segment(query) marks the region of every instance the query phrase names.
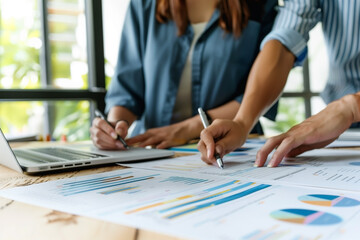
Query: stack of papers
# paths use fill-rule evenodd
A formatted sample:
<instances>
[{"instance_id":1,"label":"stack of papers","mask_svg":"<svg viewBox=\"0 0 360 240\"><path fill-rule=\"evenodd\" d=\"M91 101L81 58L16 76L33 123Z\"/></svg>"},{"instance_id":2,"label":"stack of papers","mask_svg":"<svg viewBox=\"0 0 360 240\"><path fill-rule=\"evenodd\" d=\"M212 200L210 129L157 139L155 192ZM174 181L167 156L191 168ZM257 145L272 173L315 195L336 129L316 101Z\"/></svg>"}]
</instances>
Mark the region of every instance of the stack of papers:
<instances>
[{"instance_id":1,"label":"stack of papers","mask_svg":"<svg viewBox=\"0 0 360 240\"><path fill-rule=\"evenodd\" d=\"M360 152L339 150L323 149L309 152L293 159L286 159L279 168L253 168L255 157L251 150L240 155L229 155L224 158L225 170L201 162L199 152L191 156L140 163L126 164L132 168L56 181L0 191L0 196L53 209L150 230L190 239L352 239L358 235L358 224L360 220Z\"/></svg>"}]
</instances>

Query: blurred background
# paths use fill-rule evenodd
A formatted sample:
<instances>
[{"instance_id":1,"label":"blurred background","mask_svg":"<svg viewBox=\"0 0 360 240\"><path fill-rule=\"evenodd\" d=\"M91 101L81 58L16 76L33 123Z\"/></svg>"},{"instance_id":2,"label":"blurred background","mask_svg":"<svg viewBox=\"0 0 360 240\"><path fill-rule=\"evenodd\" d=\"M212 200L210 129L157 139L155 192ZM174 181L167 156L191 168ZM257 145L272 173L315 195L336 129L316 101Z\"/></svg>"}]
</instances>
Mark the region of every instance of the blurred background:
<instances>
[{"instance_id":1,"label":"blurred background","mask_svg":"<svg viewBox=\"0 0 360 240\"><path fill-rule=\"evenodd\" d=\"M9 136L22 136L26 135L43 136L49 135L53 140L59 140L64 137L69 141L88 140L91 121L92 112L95 107L101 107L105 90L113 74L116 62L123 22L129 0L0 0L0 128ZM266 135L273 135L287 130L307 117L320 111L325 106L319 96L326 82L328 65L325 47L320 24L311 33L311 39L309 45L309 56L303 67L294 68L291 73L283 95L280 100L279 112L276 123L261 118ZM102 62L99 54L105 57ZM104 48L99 47L102 40ZM103 72L106 77L99 77ZM99 64L104 66L99 68Z\"/></svg>"}]
</instances>

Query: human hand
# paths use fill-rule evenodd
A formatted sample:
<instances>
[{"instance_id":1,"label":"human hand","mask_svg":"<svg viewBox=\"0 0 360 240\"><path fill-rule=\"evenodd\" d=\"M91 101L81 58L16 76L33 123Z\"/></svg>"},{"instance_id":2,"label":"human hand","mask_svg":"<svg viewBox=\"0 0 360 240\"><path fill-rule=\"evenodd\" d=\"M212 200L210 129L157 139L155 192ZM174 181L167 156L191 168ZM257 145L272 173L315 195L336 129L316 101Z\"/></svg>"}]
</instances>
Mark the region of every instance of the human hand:
<instances>
[{"instance_id":1,"label":"human hand","mask_svg":"<svg viewBox=\"0 0 360 240\"><path fill-rule=\"evenodd\" d=\"M201 129L201 125L196 123L196 121L189 123L192 121L185 121L167 126L157 128L153 128L148 130L143 134L136 136L132 138L128 139L127 143L130 145L138 144L140 147L153 146L159 149L162 149L185 144L189 141L198 137L199 137Z\"/></svg>"},{"instance_id":2,"label":"human hand","mask_svg":"<svg viewBox=\"0 0 360 240\"><path fill-rule=\"evenodd\" d=\"M216 164L216 160L214 156L215 151L222 157L226 154L234 150L242 145L245 141L248 134L244 127L242 123L231 120L223 120L217 119L207 128L201 132L201 138L198 144L198 148L201 153L201 159L208 164ZM214 139L216 139L216 145Z\"/></svg>"},{"instance_id":3,"label":"human hand","mask_svg":"<svg viewBox=\"0 0 360 240\"><path fill-rule=\"evenodd\" d=\"M333 141L350 126L352 122L359 118L358 103L353 99L354 95L349 95L328 105L324 110L301 123L293 127L287 132L269 139L263 147L258 151L255 163L255 166L259 167L264 166L268 156L274 149L276 149L267 167L276 167L282 161L284 157L294 157L306 151L324 147Z\"/></svg>"},{"instance_id":4,"label":"human hand","mask_svg":"<svg viewBox=\"0 0 360 240\"><path fill-rule=\"evenodd\" d=\"M335 140L337 136L323 141L318 138L312 135L317 131L313 126L312 127L313 123L308 122L304 122L292 128L287 132L277 136L270 138L261 149L257 152L256 160L254 166L257 167L262 167L265 163L269 154L275 149L276 149L269 162L268 167L274 167L278 166L281 161L286 157L294 157L300 154L313 149L322 148L326 146Z\"/></svg>"},{"instance_id":5,"label":"human hand","mask_svg":"<svg viewBox=\"0 0 360 240\"><path fill-rule=\"evenodd\" d=\"M92 125L90 129L91 138L94 145L100 149L107 150L118 149L122 150L126 149L121 141L117 140L118 135L124 139L127 135L129 126L127 122L121 120L114 123L113 122L111 127L108 122L103 119L96 117L93 121Z\"/></svg>"}]
</instances>

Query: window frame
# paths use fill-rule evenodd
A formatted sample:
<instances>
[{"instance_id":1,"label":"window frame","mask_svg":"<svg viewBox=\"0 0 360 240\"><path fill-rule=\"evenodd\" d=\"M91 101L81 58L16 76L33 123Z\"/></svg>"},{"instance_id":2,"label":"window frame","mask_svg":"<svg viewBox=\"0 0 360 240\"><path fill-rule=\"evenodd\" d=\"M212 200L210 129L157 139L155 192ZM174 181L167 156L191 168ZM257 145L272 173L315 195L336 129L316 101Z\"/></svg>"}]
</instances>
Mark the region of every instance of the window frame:
<instances>
[{"instance_id":1,"label":"window frame","mask_svg":"<svg viewBox=\"0 0 360 240\"><path fill-rule=\"evenodd\" d=\"M303 85L303 91L295 92L285 92L284 91L280 98L301 98L304 100L305 110L305 118L309 118L312 114L312 107L311 100L314 96L315 97L321 96L319 92L313 92L311 91L310 82L309 61L307 57L304 62L302 67Z\"/></svg>"},{"instance_id":2,"label":"window frame","mask_svg":"<svg viewBox=\"0 0 360 240\"><path fill-rule=\"evenodd\" d=\"M85 100L90 102L90 112L91 120L94 116L94 110L97 109L104 111L105 107L105 102L104 100L106 92L105 84L105 68L104 41L102 4L102 0L83 0L85 4L86 30L88 73L88 89L84 90L58 89L45 88L37 89L0 89L0 102L19 101L43 101L47 113L46 116L44 130L46 132L51 132L55 129L53 116L52 112L56 110L46 101L61 101L74 100L76 101ZM39 0L39 8L41 19L41 37L43 44L40 51L41 79L42 86L49 86L52 78L51 57L48 26L48 0ZM302 66L303 78L303 91L295 92L283 92L280 98L303 98L305 106L305 118L312 116L312 108L311 99L320 95L320 92L312 92L310 86L309 63L307 58Z\"/></svg>"},{"instance_id":3,"label":"window frame","mask_svg":"<svg viewBox=\"0 0 360 240\"><path fill-rule=\"evenodd\" d=\"M47 13L48 0L39 0L39 8L41 19L41 30L42 46L40 50L40 62L41 70L40 74L41 78L40 80L43 88L37 89L0 89L0 102L21 101L42 101L47 111L44 129L45 132L53 132L55 128L53 118L53 114L49 114L55 110L46 101L61 101L76 100L74 101L86 100L90 102L90 115L93 119L95 108L104 111L105 107L105 102L104 100L106 92L105 85L105 68L103 34L102 4L101 0L83 0L85 4L86 31L87 47L88 75L88 89L84 90L58 89L47 88L43 86L49 86L52 76L52 72L50 58L51 52L50 52L48 24L48 11Z\"/></svg>"}]
</instances>

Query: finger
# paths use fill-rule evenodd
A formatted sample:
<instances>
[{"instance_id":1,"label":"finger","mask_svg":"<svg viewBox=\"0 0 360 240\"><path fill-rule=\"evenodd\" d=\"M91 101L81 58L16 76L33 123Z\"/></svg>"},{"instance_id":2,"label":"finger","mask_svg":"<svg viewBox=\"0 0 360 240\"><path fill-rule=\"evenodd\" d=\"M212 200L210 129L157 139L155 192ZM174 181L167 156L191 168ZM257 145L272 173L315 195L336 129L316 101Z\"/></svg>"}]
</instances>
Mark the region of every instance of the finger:
<instances>
[{"instance_id":1,"label":"finger","mask_svg":"<svg viewBox=\"0 0 360 240\"><path fill-rule=\"evenodd\" d=\"M102 131L110 136L114 139L117 139L117 132L116 134L114 127L110 125L103 119L96 117L93 121L93 126L94 126L101 129Z\"/></svg>"},{"instance_id":2,"label":"finger","mask_svg":"<svg viewBox=\"0 0 360 240\"><path fill-rule=\"evenodd\" d=\"M286 156L287 157L295 157L307 151L314 149L315 148L309 145L302 145L298 147L291 150Z\"/></svg>"},{"instance_id":3,"label":"finger","mask_svg":"<svg viewBox=\"0 0 360 240\"><path fill-rule=\"evenodd\" d=\"M330 143L336 139L338 138L334 138L329 140L328 140L318 143L306 145L301 145L298 147L290 151L286 156L287 157L295 157L307 151L315 149L322 148L326 146Z\"/></svg>"},{"instance_id":4,"label":"finger","mask_svg":"<svg viewBox=\"0 0 360 240\"><path fill-rule=\"evenodd\" d=\"M127 123L128 122L123 121L118 121L115 127L115 130L117 134L123 138L127 138L126 137L128 133L128 129L129 127Z\"/></svg>"},{"instance_id":5,"label":"finger","mask_svg":"<svg viewBox=\"0 0 360 240\"><path fill-rule=\"evenodd\" d=\"M264 145L257 153L255 162L254 166L257 167L263 167L269 155L279 144L283 139L285 135L281 134L283 135L281 135L268 139Z\"/></svg>"},{"instance_id":6,"label":"finger","mask_svg":"<svg viewBox=\"0 0 360 240\"><path fill-rule=\"evenodd\" d=\"M214 158L215 148L215 143L213 135L211 132L211 131L210 127L203 130L202 130L200 134L201 140L204 145L203 151L207 151L205 152L204 153L206 161L207 162L214 162L217 160Z\"/></svg>"},{"instance_id":7,"label":"finger","mask_svg":"<svg viewBox=\"0 0 360 240\"><path fill-rule=\"evenodd\" d=\"M95 146L99 148L100 149L108 149L106 150L115 149L123 149L118 147L120 146L118 144L117 146L116 140L115 140L110 136L106 133L104 132L100 129L95 127L91 127L90 130L91 134L91 138Z\"/></svg>"},{"instance_id":8,"label":"finger","mask_svg":"<svg viewBox=\"0 0 360 240\"><path fill-rule=\"evenodd\" d=\"M106 142L110 140L110 141L114 141L114 140L100 129L96 127L92 126L90 129L91 136L92 142L93 140L94 145L100 148L102 148L107 145Z\"/></svg>"},{"instance_id":9,"label":"finger","mask_svg":"<svg viewBox=\"0 0 360 240\"><path fill-rule=\"evenodd\" d=\"M164 149L172 147L174 144L170 141L163 141L155 147L158 149Z\"/></svg>"},{"instance_id":10,"label":"finger","mask_svg":"<svg viewBox=\"0 0 360 240\"><path fill-rule=\"evenodd\" d=\"M127 142L128 144L132 145L138 143L144 142L147 139L152 136L152 135L147 132L143 133L145 134L141 134L134 137L128 139Z\"/></svg>"},{"instance_id":11,"label":"finger","mask_svg":"<svg viewBox=\"0 0 360 240\"><path fill-rule=\"evenodd\" d=\"M282 141L273 155L268 165L268 167L276 167L291 150L298 147L302 141L299 138L297 142L295 139L296 138L292 136L288 136Z\"/></svg>"},{"instance_id":12,"label":"finger","mask_svg":"<svg viewBox=\"0 0 360 240\"><path fill-rule=\"evenodd\" d=\"M201 160L210 165L211 164L213 163L207 158L207 154L206 147L203 141L201 139L198 143L197 147L201 154Z\"/></svg>"},{"instance_id":13,"label":"finger","mask_svg":"<svg viewBox=\"0 0 360 240\"><path fill-rule=\"evenodd\" d=\"M116 143L112 143L101 141L101 139L97 138L92 138L93 144L98 148L104 150L108 150L121 149L123 149L119 147Z\"/></svg>"},{"instance_id":14,"label":"finger","mask_svg":"<svg viewBox=\"0 0 360 240\"><path fill-rule=\"evenodd\" d=\"M223 138L225 139L223 139L216 141L215 146L215 150L214 154L216 153L220 155L222 157L231 152L236 149L234 148L232 148L230 144L231 143L228 143L227 139Z\"/></svg>"},{"instance_id":15,"label":"finger","mask_svg":"<svg viewBox=\"0 0 360 240\"><path fill-rule=\"evenodd\" d=\"M158 137L159 136L153 136L146 139L146 140L141 142L139 145L141 147L151 146L155 146L159 144L163 139Z\"/></svg>"},{"instance_id":16,"label":"finger","mask_svg":"<svg viewBox=\"0 0 360 240\"><path fill-rule=\"evenodd\" d=\"M241 146L244 142L246 138L246 137L240 125L232 123L231 121L231 125L226 125L222 126L223 122L219 121L213 125L209 127L212 136L215 140L215 144L216 152L221 156L223 156L235 150L236 148Z\"/></svg>"},{"instance_id":17,"label":"finger","mask_svg":"<svg viewBox=\"0 0 360 240\"><path fill-rule=\"evenodd\" d=\"M172 144L171 145L170 147L175 146L183 145L187 144L188 140L183 138L173 138L175 139L171 139L171 141L168 141Z\"/></svg>"}]
</instances>

